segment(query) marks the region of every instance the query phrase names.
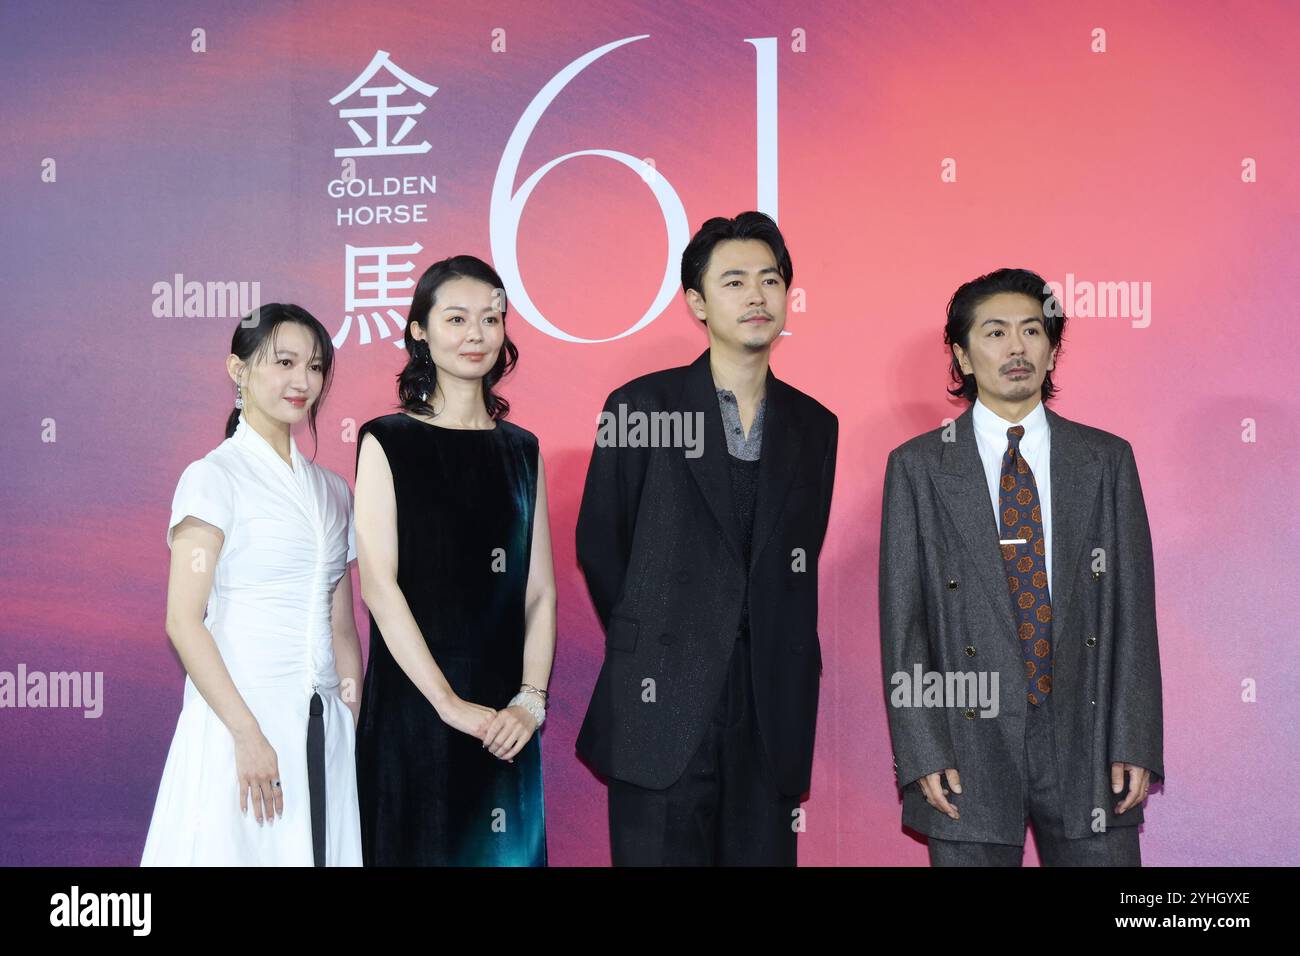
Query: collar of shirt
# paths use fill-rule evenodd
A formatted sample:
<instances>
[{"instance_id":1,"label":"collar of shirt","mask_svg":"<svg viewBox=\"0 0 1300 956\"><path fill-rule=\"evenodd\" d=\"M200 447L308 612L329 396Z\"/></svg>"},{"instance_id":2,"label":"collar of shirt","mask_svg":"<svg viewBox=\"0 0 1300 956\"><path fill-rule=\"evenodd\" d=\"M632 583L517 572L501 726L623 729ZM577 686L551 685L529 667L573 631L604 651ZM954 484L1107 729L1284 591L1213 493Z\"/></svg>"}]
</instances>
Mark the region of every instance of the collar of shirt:
<instances>
[{"instance_id":1,"label":"collar of shirt","mask_svg":"<svg viewBox=\"0 0 1300 956\"><path fill-rule=\"evenodd\" d=\"M972 412L977 448L983 466L995 527L998 520L999 484L1003 462L1009 443L1007 429L1019 424L1025 426L1025 432L1020 441L1021 454L1033 473L1040 500L1044 542L1046 550L1045 565L1050 592L1053 572L1052 547L1052 492L1050 474L1050 426L1041 402L1018 423L1014 423L1003 419L977 399Z\"/></svg>"},{"instance_id":2,"label":"collar of shirt","mask_svg":"<svg viewBox=\"0 0 1300 956\"><path fill-rule=\"evenodd\" d=\"M766 397L760 400L747 436L740 419L738 404L734 393L729 390L715 387L719 403L729 454L738 459L749 461L758 460L761 453Z\"/></svg>"},{"instance_id":3,"label":"collar of shirt","mask_svg":"<svg viewBox=\"0 0 1300 956\"><path fill-rule=\"evenodd\" d=\"M986 449L992 450L996 460L1000 461L1002 455L1006 452L1009 442L1007 430L1016 425L1024 426L1025 431L1020 441L1021 452L1031 468L1035 468L1039 453L1049 439L1050 431L1043 404L1039 402L1032 411L1019 422L1011 422L1000 417L977 398L973 408L973 427L979 443Z\"/></svg>"},{"instance_id":4,"label":"collar of shirt","mask_svg":"<svg viewBox=\"0 0 1300 956\"><path fill-rule=\"evenodd\" d=\"M231 437L234 442L251 453L273 461L283 468L290 468L289 463L285 461L270 443L246 421L241 413L235 432ZM296 476L301 476L305 463L290 432L290 455L293 463L292 470Z\"/></svg>"}]
</instances>

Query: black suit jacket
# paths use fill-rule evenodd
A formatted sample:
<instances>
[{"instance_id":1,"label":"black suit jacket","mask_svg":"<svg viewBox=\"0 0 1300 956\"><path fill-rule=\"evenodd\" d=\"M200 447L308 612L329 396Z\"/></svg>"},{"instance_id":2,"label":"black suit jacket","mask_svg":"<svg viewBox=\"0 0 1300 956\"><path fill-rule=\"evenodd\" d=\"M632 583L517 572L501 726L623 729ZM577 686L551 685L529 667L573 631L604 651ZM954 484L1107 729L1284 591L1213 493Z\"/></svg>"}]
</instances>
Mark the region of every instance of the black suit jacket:
<instances>
[{"instance_id":1,"label":"black suit jacket","mask_svg":"<svg viewBox=\"0 0 1300 956\"><path fill-rule=\"evenodd\" d=\"M769 370L750 567L744 567L731 487L728 449L707 350L689 366L655 372L623 385L607 398L605 412L703 412L703 455L689 459L681 448L594 447L577 524L577 556L606 635L606 655L577 742L577 752L596 772L640 786L662 790L677 781L698 746L722 690L748 591L754 707L774 785L787 796L806 793L810 781L821 662L817 625L817 564L829 514L835 468L838 424L836 416L810 397L777 379Z\"/></svg>"}]
</instances>

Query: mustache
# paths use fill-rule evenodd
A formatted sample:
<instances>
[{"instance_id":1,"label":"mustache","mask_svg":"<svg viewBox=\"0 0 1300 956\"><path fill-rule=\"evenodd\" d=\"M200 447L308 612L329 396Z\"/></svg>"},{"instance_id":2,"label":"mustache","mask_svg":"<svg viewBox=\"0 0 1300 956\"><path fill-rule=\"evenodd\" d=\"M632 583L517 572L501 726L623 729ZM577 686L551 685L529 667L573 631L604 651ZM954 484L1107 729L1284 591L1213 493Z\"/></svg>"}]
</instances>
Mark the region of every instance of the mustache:
<instances>
[{"instance_id":1,"label":"mustache","mask_svg":"<svg viewBox=\"0 0 1300 956\"><path fill-rule=\"evenodd\" d=\"M1031 372L1035 371L1035 367L1032 363L1024 361L1019 361L1006 365L1000 371L1004 374L1017 369L1024 369Z\"/></svg>"}]
</instances>

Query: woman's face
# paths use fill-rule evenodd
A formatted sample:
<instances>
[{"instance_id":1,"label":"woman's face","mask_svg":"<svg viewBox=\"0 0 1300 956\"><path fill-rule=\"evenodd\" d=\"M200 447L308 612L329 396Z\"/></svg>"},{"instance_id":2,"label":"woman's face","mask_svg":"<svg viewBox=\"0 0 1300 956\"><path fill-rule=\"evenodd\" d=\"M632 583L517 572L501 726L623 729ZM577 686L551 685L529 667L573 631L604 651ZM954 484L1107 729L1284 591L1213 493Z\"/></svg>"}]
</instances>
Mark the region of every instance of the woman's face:
<instances>
[{"instance_id":1,"label":"woman's face","mask_svg":"<svg viewBox=\"0 0 1300 956\"><path fill-rule=\"evenodd\" d=\"M481 280L465 277L457 277L443 282L436 291L434 303L428 315L426 329L413 325L412 336L428 342L433 361L440 375L445 374L468 380L480 380L495 364L505 338L503 313L504 293Z\"/></svg>"},{"instance_id":2,"label":"woman's face","mask_svg":"<svg viewBox=\"0 0 1300 956\"><path fill-rule=\"evenodd\" d=\"M292 427L307 417L323 386L323 367L317 350L315 338L306 327L296 322L284 322L275 329L265 347L232 373L242 385L245 417L260 416Z\"/></svg>"}]
</instances>

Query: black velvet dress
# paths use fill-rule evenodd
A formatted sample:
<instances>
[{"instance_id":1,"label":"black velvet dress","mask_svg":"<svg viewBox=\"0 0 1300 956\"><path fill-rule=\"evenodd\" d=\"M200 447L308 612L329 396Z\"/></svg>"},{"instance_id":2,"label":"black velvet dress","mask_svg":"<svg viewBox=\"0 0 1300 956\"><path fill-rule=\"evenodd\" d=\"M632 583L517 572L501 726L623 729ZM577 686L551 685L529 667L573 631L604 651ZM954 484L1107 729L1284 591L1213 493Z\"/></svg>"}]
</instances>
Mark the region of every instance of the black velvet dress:
<instances>
[{"instance_id":1,"label":"black velvet dress","mask_svg":"<svg viewBox=\"0 0 1300 956\"><path fill-rule=\"evenodd\" d=\"M365 423L357 440L371 433L385 452L393 477L398 521L398 583L433 657L458 697L500 710L518 690L522 679L526 592L536 495L538 441L530 432L500 419L492 430L460 430L431 425L399 412ZM478 739L447 726L393 658L372 615L369 654L357 731L356 764L364 865L546 865L540 736L537 733L510 764L490 754Z\"/></svg>"}]
</instances>

